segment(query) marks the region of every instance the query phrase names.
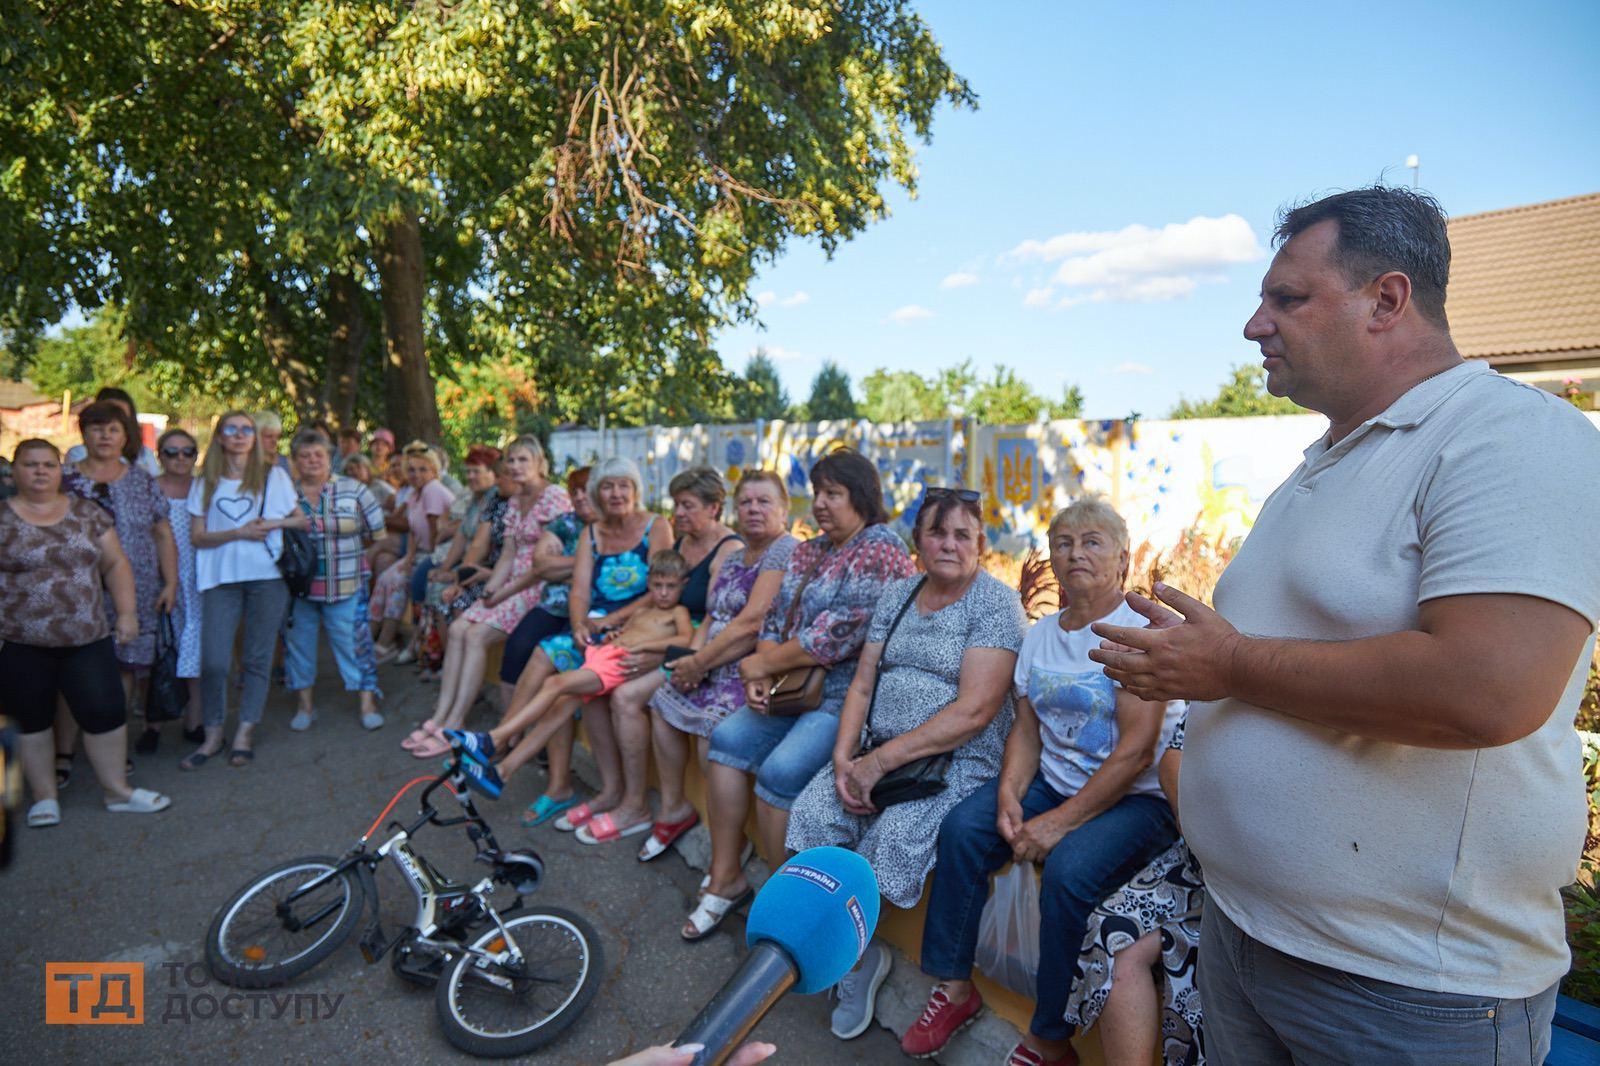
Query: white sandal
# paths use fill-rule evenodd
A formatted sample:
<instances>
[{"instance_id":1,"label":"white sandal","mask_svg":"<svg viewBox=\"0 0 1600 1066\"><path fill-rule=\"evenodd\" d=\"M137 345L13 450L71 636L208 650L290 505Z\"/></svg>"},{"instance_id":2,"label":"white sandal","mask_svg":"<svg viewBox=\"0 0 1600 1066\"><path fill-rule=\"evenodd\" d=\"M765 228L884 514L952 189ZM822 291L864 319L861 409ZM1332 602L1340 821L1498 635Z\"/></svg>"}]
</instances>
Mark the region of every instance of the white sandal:
<instances>
[{"instance_id":1,"label":"white sandal","mask_svg":"<svg viewBox=\"0 0 1600 1066\"><path fill-rule=\"evenodd\" d=\"M164 810L170 806L171 802L170 798L162 794L143 788L135 788L127 800L106 803L106 810L116 813L154 813Z\"/></svg>"},{"instance_id":2,"label":"white sandal","mask_svg":"<svg viewBox=\"0 0 1600 1066\"><path fill-rule=\"evenodd\" d=\"M31 828L42 828L58 826L61 821L59 801L51 798L38 801L31 806L26 817L26 825Z\"/></svg>"},{"instance_id":3,"label":"white sandal","mask_svg":"<svg viewBox=\"0 0 1600 1066\"><path fill-rule=\"evenodd\" d=\"M703 939L716 929L731 911L747 903L754 898L755 892L748 887L739 896L731 898L715 895L708 891L701 896L697 906L688 916L688 926L696 930L696 935L690 936L684 929L680 929L680 934L685 941L693 942Z\"/></svg>"}]
</instances>

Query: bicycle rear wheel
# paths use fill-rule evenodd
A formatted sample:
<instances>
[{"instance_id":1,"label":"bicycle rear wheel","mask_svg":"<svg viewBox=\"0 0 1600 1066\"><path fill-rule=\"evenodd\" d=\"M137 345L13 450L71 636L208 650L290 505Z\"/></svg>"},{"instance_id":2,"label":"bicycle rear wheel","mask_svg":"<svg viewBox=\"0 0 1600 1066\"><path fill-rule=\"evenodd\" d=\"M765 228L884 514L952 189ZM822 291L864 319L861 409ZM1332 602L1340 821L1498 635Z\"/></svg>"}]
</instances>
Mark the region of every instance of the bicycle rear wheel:
<instances>
[{"instance_id":1,"label":"bicycle rear wheel","mask_svg":"<svg viewBox=\"0 0 1600 1066\"><path fill-rule=\"evenodd\" d=\"M213 975L228 985L246 988L278 987L314 967L333 953L354 932L364 905L356 873L348 869L334 875L292 903L284 901L303 886L336 870L340 860L328 857L312 856L286 862L263 872L237 892L216 914L206 937L207 962Z\"/></svg>"},{"instance_id":2,"label":"bicycle rear wheel","mask_svg":"<svg viewBox=\"0 0 1600 1066\"><path fill-rule=\"evenodd\" d=\"M507 931L524 958L523 966L515 969L495 964L466 952L450 964L436 991L436 1003L445 1036L454 1046L475 1056L508 1057L526 1054L553 1041L578 1018L597 992L604 961L599 938L586 920L564 909L546 908L537 912L522 912L503 920ZM504 950L501 931L493 926L473 939L471 946L489 953Z\"/></svg>"}]
</instances>

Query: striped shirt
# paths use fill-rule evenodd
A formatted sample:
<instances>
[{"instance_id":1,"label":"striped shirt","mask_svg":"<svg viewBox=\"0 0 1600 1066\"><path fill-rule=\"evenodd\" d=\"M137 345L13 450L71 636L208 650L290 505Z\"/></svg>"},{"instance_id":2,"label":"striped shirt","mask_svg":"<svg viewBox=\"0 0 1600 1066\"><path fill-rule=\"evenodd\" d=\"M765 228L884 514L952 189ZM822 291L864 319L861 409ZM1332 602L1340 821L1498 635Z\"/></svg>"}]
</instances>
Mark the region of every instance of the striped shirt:
<instances>
[{"instance_id":1,"label":"striped shirt","mask_svg":"<svg viewBox=\"0 0 1600 1066\"><path fill-rule=\"evenodd\" d=\"M337 602L355 595L368 577L368 565L364 550L364 539L379 535L383 530L383 512L375 497L365 486L351 478L336 475L325 482L314 506L302 493L299 504L310 520L308 530L317 550L317 565L307 598L319 602Z\"/></svg>"}]
</instances>

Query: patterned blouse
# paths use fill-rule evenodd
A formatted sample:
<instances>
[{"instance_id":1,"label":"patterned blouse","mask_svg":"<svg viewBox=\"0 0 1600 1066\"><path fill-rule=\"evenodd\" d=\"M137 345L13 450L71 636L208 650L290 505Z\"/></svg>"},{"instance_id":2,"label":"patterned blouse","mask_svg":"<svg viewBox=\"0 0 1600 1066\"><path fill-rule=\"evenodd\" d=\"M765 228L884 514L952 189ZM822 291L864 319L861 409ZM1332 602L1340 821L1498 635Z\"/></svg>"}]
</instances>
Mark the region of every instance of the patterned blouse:
<instances>
[{"instance_id":1,"label":"patterned blouse","mask_svg":"<svg viewBox=\"0 0 1600 1066\"><path fill-rule=\"evenodd\" d=\"M22 519L8 503L0 502L0 641L44 647L79 647L107 637L109 631L100 564L100 538L113 527L113 519L103 508L80 498L70 497L64 518L50 526L36 526Z\"/></svg>"},{"instance_id":2,"label":"patterned blouse","mask_svg":"<svg viewBox=\"0 0 1600 1066\"><path fill-rule=\"evenodd\" d=\"M364 549L364 538L381 535L384 526L382 509L371 492L357 480L343 476L333 476L324 483L314 507L303 493L299 493L299 506L310 518L308 530L317 551L317 564L307 597L310 601L333 603L356 595L368 576L368 563Z\"/></svg>"},{"instance_id":3,"label":"patterned blouse","mask_svg":"<svg viewBox=\"0 0 1600 1066\"><path fill-rule=\"evenodd\" d=\"M778 642L797 638L801 649L826 668L822 709L837 713L848 688L878 600L888 582L914 574L915 566L902 539L883 524L866 526L842 546L835 547L825 534L802 543L793 553L779 591L765 619L760 640ZM791 608L797 594L801 597L792 632L788 628Z\"/></svg>"}]
</instances>

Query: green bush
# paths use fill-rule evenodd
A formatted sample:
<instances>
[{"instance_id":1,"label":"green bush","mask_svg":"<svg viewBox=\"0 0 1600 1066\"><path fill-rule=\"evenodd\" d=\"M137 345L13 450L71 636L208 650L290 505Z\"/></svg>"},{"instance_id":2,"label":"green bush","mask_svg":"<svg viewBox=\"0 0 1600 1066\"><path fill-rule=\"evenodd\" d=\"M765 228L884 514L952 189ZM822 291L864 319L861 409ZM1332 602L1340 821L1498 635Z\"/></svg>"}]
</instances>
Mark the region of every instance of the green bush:
<instances>
[{"instance_id":1,"label":"green bush","mask_svg":"<svg viewBox=\"0 0 1600 1066\"><path fill-rule=\"evenodd\" d=\"M1600 1007L1600 863L1584 861L1578 881L1564 890L1567 936L1572 955L1571 969L1562 984L1562 992L1576 999Z\"/></svg>"}]
</instances>

